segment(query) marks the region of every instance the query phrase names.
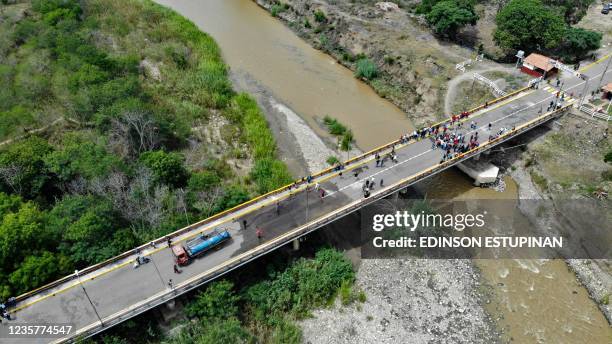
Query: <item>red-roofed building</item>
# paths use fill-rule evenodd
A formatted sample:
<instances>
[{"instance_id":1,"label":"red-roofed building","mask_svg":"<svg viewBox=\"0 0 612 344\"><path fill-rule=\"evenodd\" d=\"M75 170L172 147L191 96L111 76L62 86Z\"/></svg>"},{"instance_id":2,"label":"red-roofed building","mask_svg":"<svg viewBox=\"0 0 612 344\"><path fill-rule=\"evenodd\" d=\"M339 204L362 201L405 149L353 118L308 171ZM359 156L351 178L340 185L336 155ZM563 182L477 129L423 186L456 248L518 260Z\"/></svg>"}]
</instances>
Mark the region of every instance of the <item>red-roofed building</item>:
<instances>
[{"instance_id":1,"label":"red-roofed building","mask_svg":"<svg viewBox=\"0 0 612 344\"><path fill-rule=\"evenodd\" d=\"M601 89L603 94L602 93L602 98L610 100L611 98L612 100L612 83L608 83L608 84L602 87Z\"/></svg>"},{"instance_id":2,"label":"red-roofed building","mask_svg":"<svg viewBox=\"0 0 612 344\"><path fill-rule=\"evenodd\" d=\"M540 77L545 75L547 78L552 75L556 74L557 70L552 59L546 56L536 53L532 53L524 59L522 64L521 71L532 76L536 77Z\"/></svg>"}]
</instances>

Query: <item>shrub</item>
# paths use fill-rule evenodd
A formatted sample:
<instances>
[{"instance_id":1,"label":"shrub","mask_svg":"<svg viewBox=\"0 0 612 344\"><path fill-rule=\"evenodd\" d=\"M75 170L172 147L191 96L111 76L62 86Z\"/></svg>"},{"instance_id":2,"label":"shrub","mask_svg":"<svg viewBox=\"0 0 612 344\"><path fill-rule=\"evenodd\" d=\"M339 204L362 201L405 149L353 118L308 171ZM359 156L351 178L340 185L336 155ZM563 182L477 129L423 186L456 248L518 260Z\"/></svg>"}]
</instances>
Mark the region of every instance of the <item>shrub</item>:
<instances>
[{"instance_id":1,"label":"shrub","mask_svg":"<svg viewBox=\"0 0 612 344\"><path fill-rule=\"evenodd\" d=\"M347 305L353 302L352 291L351 283L349 282L351 281L343 281L340 287L339 292L342 305Z\"/></svg>"},{"instance_id":2,"label":"shrub","mask_svg":"<svg viewBox=\"0 0 612 344\"><path fill-rule=\"evenodd\" d=\"M276 315L280 316L284 313L288 313L299 318L307 315L309 310L314 307L326 304L329 299L334 296L343 283L348 283L354 281L354 273L351 263L339 252L332 249L323 249L318 252L313 260L300 259L284 271L274 274L274 279L260 282L246 289L243 294L244 300L251 304L256 318L269 321L270 317Z\"/></svg>"},{"instance_id":3,"label":"shrub","mask_svg":"<svg viewBox=\"0 0 612 344\"><path fill-rule=\"evenodd\" d=\"M327 19L325 14L323 11L319 9L314 12L315 21L319 23L323 23L327 21Z\"/></svg>"},{"instance_id":4,"label":"shrub","mask_svg":"<svg viewBox=\"0 0 612 344\"><path fill-rule=\"evenodd\" d=\"M608 151L604 156L604 162L608 163L612 163L612 150Z\"/></svg>"},{"instance_id":5,"label":"shrub","mask_svg":"<svg viewBox=\"0 0 612 344\"><path fill-rule=\"evenodd\" d=\"M534 171L531 171L530 173L532 181L542 190L544 191L547 190L548 186L548 182L546 178L538 173Z\"/></svg>"},{"instance_id":6,"label":"shrub","mask_svg":"<svg viewBox=\"0 0 612 344\"><path fill-rule=\"evenodd\" d=\"M329 133L335 136L340 136L344 134L347 130L347 127L342 124L336 119L326 115L323 120L323 122L328 128Z\"/></svg>"},{"instance_id":7,"label":"shrub","mask_svg":"<svg viewBox=\"0 0 612 344\"><path fill-rule=\"evenodd\" d=\"M146 152L140 155L140 159L143 163L146 166L152 170L157 183L161 183L173 187L181 187L185 185L189 174L184 165L184 155L177 153L169 153L160 150L156 151Z\"/></svg>"},{"instance_id":8,"label":"shrub","mask_svg":"<svg viewBox=\"0 0 612 344\"><path fill-rule=\"evenodd\" d=\"M362 58L357 61L355 75L360 78L362 77L368 79L372 79L378 76L378 69L376 65L372 61L367 58Z\"/></svg>"},{"instance_id":9,"label":"shrub","mask_svg":"<svg viewBox=\"0 0 612 344\"><path fill-rule=\"evenodd\" d=\"M200 320L209 321L216 319L228 319L236 316L238 312L238 308L237 304L241 298L233 292L234 283L223 280L209 284L205 291L199 293L194 301L191 302L185 309L187 316L200 318Z\"/></svg>"},{"instance_id":10,"label":"shrub","mask_svg":"<svg viewBox=\"0 0 612 344\"><path fill-rule=\"evenodd\" d=\"M338 158L334 156L331 156L326 159L327 164L328 164L332 166L337 164L338 162L339 164L339 160Z\"/></svg>"},{"instance_id":11,"label":"shrub","mask_svg":"<svg viewBox=\"0 0 612 344\"><path fill-rule=\"evenodd\" d=\"M272 16L276 17L279 14L285 11L288 7L288 5L284 4L275 4L271 7L270 11Z\"/></svg>"}]
</instances>

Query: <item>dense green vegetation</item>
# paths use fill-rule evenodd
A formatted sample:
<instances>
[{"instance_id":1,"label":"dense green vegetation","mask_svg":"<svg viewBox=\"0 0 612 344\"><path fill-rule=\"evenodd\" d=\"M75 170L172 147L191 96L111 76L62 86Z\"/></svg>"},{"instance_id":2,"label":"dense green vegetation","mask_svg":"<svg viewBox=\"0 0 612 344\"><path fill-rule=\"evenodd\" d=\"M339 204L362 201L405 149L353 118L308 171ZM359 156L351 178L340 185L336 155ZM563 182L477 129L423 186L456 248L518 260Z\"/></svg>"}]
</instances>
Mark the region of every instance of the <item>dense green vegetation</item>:
<instances>
[{"instance_id":1,"label":"dense green vegetation","mask_svg":"<svg viewBox=\"0 0 612 344\"><path fill-rule=\"evenodd\" d=\"M544 4L551 7L555 11L563 16L567 24L576 24L579 20L583 18L589 6L595 3L595 0L543 0Z\"/></svg>"},{"instance_id":2,"label":"dense green vegetation","mask_svg":"<svg viewBox=\"0 0 612 344\"><path fill-rule=\"evenodd\" d=\"M585 14L588 7L594 0L509 0L498 13L496 19L497 26L494 32L494 41L507 55L512 56L519 49L529 52L539 51L563 58L570 61L575 61L585 57L588 53L600 47L602 34L592 31L569 26L578 22ZM475 0L424 0L414 8L417 14L422 14L435 33L440 36L456 40L461 29L468 25L475 25L479 18L475 11Z\"/></svg>"},{"instance_id":3,"label":"dense green vegetation","mask_svg":"<svg viewBox=\"0 0 612 344\"><path fill-rule=\"evenodd\" d=\"M227 76L227 69L213 40L185 19L147 0L32 0L3 6L0 16L0 140L9 140L0 151L0 299L21 293L87 265L95 263L219 211L239 204L255 194L265 192L291 181L285 165L276 158L275 141L257 104L247 95L234 93ZM250 172L236 170L231 158L253 166ZM34 128L44 128L38 135L27 135ZM59 124L45 128L51 121Z\"/></svg>"},{"instance_id":4,"label":"dense green vegetation","mask_svg":"<svg viewBox=\"0 0 612 344\"><path fill-rule=\"evenodd\" d=\"M436 34L447 37L454 38L457 34L459 30L469 24L474 25L478 19L478 16L475 12L474 8L475 2L472 0L424 0L416 8L417 13L424 14L428 23L433 29Z\"/></svg>"},{"instance_id":5,"label":"dense green vegetation","mask_svg":"<svg viewBox=\"0 0 612 344\"><path fill-rule=\"evenodd\" d=\"M599 48L602 37L600 33L582 29L573 28L567 25L563 16L549 7L544 5L541 0L511 0L498 14L496 18L497 27L494 33L494 40L501 48L508 52L513 52L519 49L529 52L534 51L543 51L573 60L581 59L590 51Z\"/></svg>"},{"instance_id":6,"label":"dense green vegetation","mask_svg":"<svg viewBox=\"0 0 612 344\"><path fill-rule=\"evenodd\" d=\"M455 37L460 29L468 24L474 25L478 19L478 17L474 11L474 7L472 3L463 4L450 0L442 1L433 6L430 12L425 16L428 22L437 34L451 37Z\"/></svg>"},{"instance_id":7,"label":"dense green vegetation","mask_svg":"<svg viewBox=\"0 0 612 344\"><path fill-rule=\"evenodd\" d=\"M230 281L213 282L187 306L187 314L196 320L175 337L168 341L173 344L208 343L301 343L301 330L293 321L307 317L312 309L327 305L340 293L342 302L346 304L357 300L364 302L366 296L362 293L356 293L351 286L354 279L354 273L350 262L339 252L332 249L321 249L313 259L301 259L289 265L286 269L268 270L268 278L249 285L237 291Z\"/></svg>"},{"instance_id":8,"label":"dense green vegetation","mask_svg":"<svg viewBox=\"0 0 612 344\"><path fill-rule=\"evenodd\" d=\"M474 10L475 1L471 0L423 0L416 8L416 12L420 14L424 14L428 24L432 27L434 32L441 36L452 38L456 37L459 30L469 24L474 25L478 19L478 16Z\"/></svg>"}]
</instances>

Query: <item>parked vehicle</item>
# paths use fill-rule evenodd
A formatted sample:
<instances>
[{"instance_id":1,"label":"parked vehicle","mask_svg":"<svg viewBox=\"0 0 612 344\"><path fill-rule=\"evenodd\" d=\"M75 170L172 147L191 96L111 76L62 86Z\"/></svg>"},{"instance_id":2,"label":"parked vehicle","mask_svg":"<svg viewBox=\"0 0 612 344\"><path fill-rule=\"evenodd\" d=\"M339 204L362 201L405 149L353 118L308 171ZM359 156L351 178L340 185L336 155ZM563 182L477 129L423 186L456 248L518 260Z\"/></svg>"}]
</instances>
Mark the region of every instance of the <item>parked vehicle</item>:
<instances>
[{"instance_id":1,"label":"parked vehicle","mask_svg":"<svg viewBox=\"0 0 612 344\"><path fill-rule=\"evenodd\" d=\"M213 232L199 234L199 235L193 239L189 240L183 245L174 245L172 248L176 263L181 266L187 265L191 260L220 245L232 237L227 230L219 231L216 228Z\"/></svg>"},{"instance_id":2,"label":"parked vehicle","mask_svg":"<svg viewBox=\"0 0 612 344\"><path fill-rule=\"evenodd\" d=\"M610 9L610 5L608 4L604 4L602 9L601 12L602 14L606 14L607 15L609 13Z\"/></svg>"},{"instance_id":3,"label":"parked vehicle","mask_svg":"<svg viewBox=\"0 0 612 344\"><path fill-rule=\"evenodd\" d=\"M150 261L150 258L149 257L139 256L141 255L137 256L132 267L137 268L141 265L146 264Z\"/></svg>"}]
</instances>

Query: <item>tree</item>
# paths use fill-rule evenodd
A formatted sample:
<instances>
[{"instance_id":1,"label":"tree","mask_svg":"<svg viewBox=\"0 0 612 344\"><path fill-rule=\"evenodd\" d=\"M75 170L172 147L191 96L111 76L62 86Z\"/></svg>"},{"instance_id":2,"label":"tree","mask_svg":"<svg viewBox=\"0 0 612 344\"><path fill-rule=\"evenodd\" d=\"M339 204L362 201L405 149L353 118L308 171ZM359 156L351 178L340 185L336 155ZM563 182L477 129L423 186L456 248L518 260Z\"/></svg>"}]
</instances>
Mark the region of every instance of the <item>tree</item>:
<instances>
[{"instance_id":1,"label":"tree","mask_svg":"<svg viewBox=\"0 0 612 344\"><path fill-rule=\"evenodd\" d=\"M426 16L427 21L434 29L437 34L450 37L455 37L459 29L468 24L474 25L478 19L478 17L474 12L472 4L467 3L462 6L455 1L451 0L447 0L438 3L432 7L430 12Z\"/></svg>"},{"instance_id":2,"label":"tree","mask_svg":"<svg viewBox=\"0 0 612 344\"><path fill-rule=\"evenodd\" d=\"M140 159L144 165L151 169L157 183L161 183L176 188L185 186L189 174L184 165L184 155L177 153L167 153L161 150L156 151L146 152L140 155Z\"/></svg>"},{"instance_id":3,"label":"tree","mask_svg":"<svg viewBox=\"0 0 612 344\"><path fill-rule=\"evenodd\" d=\"M0 154L0 181L5 185L4 189L18 194L27 199L32 199L41 196L42 190L47 186L51 179L44 161L45 156L52 151L52 147L44 140L38 137L32 137L22 141L11 144L9 149Z\"/></svg>"},{"instance_id":4,"label":"tree","mask_svg":"<svg viewBox=\"0 0 612 344\"><path fill-rule=\"evenodd\" d=\"M143 152L151 150L157 147L159 143L158 123L152 117L149 113L138 110L124 112L118 119L111 120L111 128L110 135L111 146L115 146L118 153L124 156L139 154Z\"/></svg>"},{"instance_id":5,"label":"tree","mask_svg":"<svg viewBox=\"0 0 612 344\"><path fill-rule=\"evenodd\" d=\"M557 48L561 43L565 30L565 24L562 17L544 6L540 0L511 0L498 14L496 18L497 27L494 33L494 39L497 45L508 52L519 49L530 51Z\"/></svg>"},{"instance_id":6,"label":"tree","mask_svg":"<svg viewBox=\"0 0 612 344\"><path fill-rule=\"evenodd\" d=\"M69 258L61 254L54 254L45 250L42 254L29 256L20 264L18 269L13 272L9 275L9 280L13 287L13 292L19 294L34 289L59 277L72 271L73 265Z\"/></svg>"},{"instance_id":7,"label":"tree","mask_svg":"<svg viewBox=\"0 0 612 344\"><path fill-rule=\"evenodd\" d=\"M217 202L214 209L213 213L217 213L227 209L231 208L247 201L250 199L248 192L244 188L239 185L232 185L224 190L223 194Z\"/></svg>"},{"instance_id":8,"label":"tree","mask_svg":"<svg viewBox=\"0 0 612 344\"><path fill-rule=\"evenodd\" d=\"M50 232L46 229L44 213L39 210L33 202L27 202L20 205L18 211L5 213L0 223L0 269L7 271L11 270L29 254L33 251L56 245Z\"/></svg>"},{"instance_id":9,"label":"tree","mask_svg":"<svg viewBox=\"0 0 612 344\"><path fill-rule=\"evenodd\" d=\"M17 212L22 203L21 197L14 195L10 195L0 192L0 218L3 218L7 214L11 212Z\"/></svg>"},{"instance_id":10,"label":"tree","mask_svg":"<svg viewBox=\"0 0 612 344\"><path fill-rule=\"evenodd\" d=\"M48 169L57 176L61 182L68 183L79 177L90 179L106 175L115 167L120 166L120 159L116 156L110 154L106 151L105 147L92 141L91 138L78 135L73 135L67 134L62 141L62 148L55 151L47 155L45 159Z\"/></svg>"},{"instance_id":11,"label":"tree","mask_svg":"<svg viewBox=\"0 0 612 344\"><path fill-rule=\"evenodd\" d=\"M589 6L595 2L594 0L543 0L544 4L558 9L561 11L567 24L574 24L579 22L584 16Z\"/></svg>"},{"instance_id":12,"label":"tree","mask_svg":"<svg viewBox=\"0 0 612 344\"><path fill-rule=\"evenodd\" d=\"M352 147L353 138L353 134L351 130L347 130L343 135L341 139L340 145L340 149L347 152L347 161L349 158L349 154Z\"/></svg>"},{"instance_id":13,"label":"tree","mask_svg":"<svg viewBox=\"0 0 612 344\"><path fill-rule=\"evenodd\" d=\"M568 27L565 34L563 50L572 56L577 60L585 56L590 51L599 49L601 45L602 34L598 32L593 31L580 28L574 28Z\"/></svg>"},{"instance_id":14,"label":"tree","mask_svg":"<svg viewBox=\"0 0 612 344\"><path fill-rule=\"evenodd\" d=\"M65 254L71 256L76 263L94 263L126 248L115 239L115 234L122 225L120 217L114 209L109 201L93 196L74 195L65 197L55 205L48 215L48 227L51 232L62 239L63 244L60 248ZM129 242L129 238L123 232L119 237ZM110 243L118 244L118 248Z\"/></svg>"}]
</instances>

